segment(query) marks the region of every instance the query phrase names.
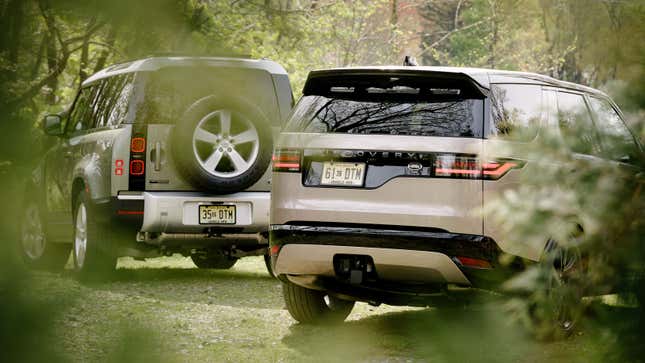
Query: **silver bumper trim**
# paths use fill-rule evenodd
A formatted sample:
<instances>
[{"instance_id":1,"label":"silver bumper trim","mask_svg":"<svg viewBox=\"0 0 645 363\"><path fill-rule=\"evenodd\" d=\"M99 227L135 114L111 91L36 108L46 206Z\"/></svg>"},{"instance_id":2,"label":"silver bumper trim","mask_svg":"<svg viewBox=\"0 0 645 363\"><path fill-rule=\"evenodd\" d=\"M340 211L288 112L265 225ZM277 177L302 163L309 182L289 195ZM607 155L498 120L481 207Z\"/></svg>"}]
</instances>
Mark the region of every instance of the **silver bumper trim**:
<instances>
[{"instance_id":1,"label":"silver bumper trim","mask_svg":"<svg viewBox=\"0 0 645 363\"><path fill-rule=\"evenodd\" d=\"M204 233L205 229L210 227L223 230L230 229L235 229L242 233L262 232L267 231L269 222L270 192L244 192L226 195L213 195L204 193L188 192L144 192L142 196L144 201L144 217L141 232L168 233ZM231 225L211 225L199 224L198 219L199 205L210 205L214 203L236 205L236 218L237 224Z\"/></svg>"},{"instance_id":2,"label":"silver bumper trim","mask_svg":"<svg viewBox=\"0 0 645 363\"><path fill-rule=\"evenodd\" d=\"M144 196L142 192L141 194L118 194L117 197L118 200L144 200Z\"/></svg>"},{"instance_id":3,"label":"silver bumper trim","mask_svg":"<svg viewBox=\"0 0 645 363\"><path fill-rule=\"evenodd\" d=\"M377 274L381 278L392 281L399 281L433 283L447 283L463 285L471 285L471 283L451 259L447 255L436 252L403 250L399 249L359 247L330 245L287 244L280 251L275 264L275 274L300 275L335 276L333 262L334 254L367 255L372 257Z\"/></svg>"}]
</instances>

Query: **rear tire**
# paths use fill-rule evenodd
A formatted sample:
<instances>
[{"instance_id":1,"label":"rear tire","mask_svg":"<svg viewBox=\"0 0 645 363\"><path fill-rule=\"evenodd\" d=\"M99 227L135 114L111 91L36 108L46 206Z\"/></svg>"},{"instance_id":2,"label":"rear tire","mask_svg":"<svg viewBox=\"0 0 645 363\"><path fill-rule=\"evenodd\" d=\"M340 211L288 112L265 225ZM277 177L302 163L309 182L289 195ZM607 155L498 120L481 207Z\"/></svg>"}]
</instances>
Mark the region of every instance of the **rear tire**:
<instances>
[{"instance_id":1,"label":"rear tire","mask_svg":"<svg viewBox=\"0 0 645 363\"><path fill-rule=\"evenodd\" d=\"M287 309L293 318L299 322L305 324L330 324L343 322L351 312L356 302L339 299L332 296L328 295L321 291L309 289L290 283L282 283L283 294Z\"/></svg>"},{"instance_id":2,"label":"rear tire","mask_svg":"<svg viewBox=\"0 0 645 363\"><path fill-rule=\"evenodd\" d=\"M117 261L117 257L108 252L110 231L96 221L96 217L92 207L88 202L84 192L80 192L76 200L74 211L74 246L73 251L74 269L79 279L86 280L100 280L108 278L115 270Z\"/></svg>"},{"instance_id":3,"label":"rear tire","mask_svg":"<svg viewBox=\"0 0 645 363\"><path fill-rule=\"evenodd\" d=\"M200 254L191 255L191 258L194 264L200 269L219 269L223 270L232 268L238 260L238 258L230 257L225 255L221 253L211 253L213 254L199 255Z\"/></svg>"},{"instance_id":4,"label":"rear tire","mask_svg":"<svg viewBox=\"0 0 645 363\"><path fill-rule=\"evenodd\" d=\"M271 264L271 258L269 253L267 250L267 254L266 252L263 257L267 271L271 277L276 277L273 271Z\"/></svg>"},{"instance_id":5,"label":"rear tire","mask_svg":"<svg viewBox=\"0 0 645 363\"><path fill-rule=\"evenodd\" d=\"M20 223L20 244L19 249L22 259L27 266L34 269L53 270L62 270L65 266L72 247L68 244L51 243L47 238L45 231L45 224L37 201L28 201L23 213Z\"/></svg>"},{"instance_id":6,"label":"rear tire","mask_svg":"<svg viewBox=\"0 0 645 363\"><path fill-rule=\"evenodd\" d=\"M580 250L576 247L570 247L566 248L559 245L554 241L550 241L548 246L549 259L546 263L551 264L545 294L545 299L540 306L534 303L529 310L529 315L532 319L535 335L541 339L558 339L565 338L573 333L582 317L585 308L580 304L585 293L576 282L571 283L571 278L575 278L586 267Z\"/></svg>"}]
</instances>

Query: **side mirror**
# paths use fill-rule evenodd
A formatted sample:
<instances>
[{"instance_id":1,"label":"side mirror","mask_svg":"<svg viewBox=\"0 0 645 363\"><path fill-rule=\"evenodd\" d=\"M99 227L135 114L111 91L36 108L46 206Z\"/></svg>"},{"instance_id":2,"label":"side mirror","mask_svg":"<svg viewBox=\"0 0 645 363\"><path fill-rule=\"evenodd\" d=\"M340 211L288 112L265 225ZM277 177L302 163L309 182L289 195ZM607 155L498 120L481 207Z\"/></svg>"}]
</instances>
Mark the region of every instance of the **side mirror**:
<instances>
[{"instance_id":1,"label":"side mirror","mask_svg":"<svg viewBox=\"0 0 645 363\"><path fill-rule=\"evenodd\" d=\"M53 136L59 136L63 135L62 120L62 116L55 114L51 114L53 115L48 115L44 117L43 122L43 129L45 134Z\"/></svg>"}]
</instances>

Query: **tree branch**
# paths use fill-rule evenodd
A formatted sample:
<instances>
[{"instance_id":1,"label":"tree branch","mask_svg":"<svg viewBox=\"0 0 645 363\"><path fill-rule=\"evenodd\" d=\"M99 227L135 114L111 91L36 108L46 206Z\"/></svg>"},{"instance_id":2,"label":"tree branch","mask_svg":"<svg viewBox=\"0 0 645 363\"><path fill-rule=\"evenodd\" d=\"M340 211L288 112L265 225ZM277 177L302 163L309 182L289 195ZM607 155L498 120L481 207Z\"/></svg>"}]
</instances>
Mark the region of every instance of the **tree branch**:
<instances>
[{"instance_id":1,"label":"tree branch","mask_svg":"<svg viewBox=\"0 0 645 363\"><path fill-rule=\"evenodd\" d=\"M462 27L461 28L457 28L447 33L439 39L430 45L426 47L420 52L414 56L418 58L444 41L454 34L480 25L486 21L490 20L490 16L481 20Z\"/></svg>"}]
</instances>

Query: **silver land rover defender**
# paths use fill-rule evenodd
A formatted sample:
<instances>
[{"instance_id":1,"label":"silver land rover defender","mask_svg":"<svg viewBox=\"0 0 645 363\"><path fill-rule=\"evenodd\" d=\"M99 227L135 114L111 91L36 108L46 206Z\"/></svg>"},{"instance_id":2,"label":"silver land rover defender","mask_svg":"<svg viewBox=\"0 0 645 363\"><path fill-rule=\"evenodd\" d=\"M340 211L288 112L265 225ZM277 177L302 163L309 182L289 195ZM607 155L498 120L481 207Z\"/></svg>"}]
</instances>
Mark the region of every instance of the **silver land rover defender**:
<instances>
[{"instance_id":1,"label":"silver land rover defender","mask_svg":"<svg viewBox=\"0 0 645 363\"><path fill-rule=\"evenodd\" d=\"M179 253L190 257L199 268L231 268L239 257L266 253L270 194L270 166L274 136L294 103L287 73L273 61L212 57L154 57L112 66L92 76L84 82L70 110L64 115L51 115L44 118L44 132L57 138L54 146L49 149L28 183L21 236L22 253L27 264L43 267L63 267L72 250L75 269L82 275L93 275L114 270L118 256L142 258Z\"/></svg>"}]
</instances>

